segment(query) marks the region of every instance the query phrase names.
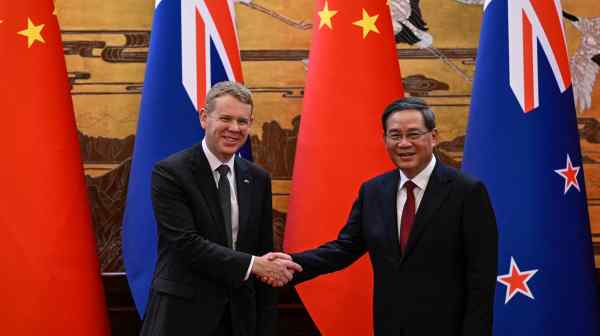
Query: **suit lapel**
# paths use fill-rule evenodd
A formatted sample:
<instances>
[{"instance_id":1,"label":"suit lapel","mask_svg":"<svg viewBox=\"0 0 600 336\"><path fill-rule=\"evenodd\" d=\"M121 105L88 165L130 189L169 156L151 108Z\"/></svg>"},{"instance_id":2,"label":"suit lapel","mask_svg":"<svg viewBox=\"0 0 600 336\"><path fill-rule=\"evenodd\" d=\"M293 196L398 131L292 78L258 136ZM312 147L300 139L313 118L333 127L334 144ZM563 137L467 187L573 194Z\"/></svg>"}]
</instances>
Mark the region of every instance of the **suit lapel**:
<instances>
[{"instance_id":1,"label":"suit lapel","mask_svg":"<svg viewBox=\"0 0 600 336\"><path fill-rule=\"evenodd\" d=\"M401 262L408 256L415 247L426 228L431 223L431 218L437 211L449 193L449 185L450 177L445 166L438 161L433 171L415 217L415 219L407 244L404 255L402 255Z\"/></svg>"},{"instance_id":2,"label":"suit lapel","mask_svg":"<svg viewBox=\"0 0 600 336\"><path fill-rule=\"evenodd\" d=\"M381 198L379 202L384 226L385 234L392 238L389 247L393 254L394 259L398 261L400 257L399 240L397 209L397 197L400 175L398 170L394 170L385 175L381 183Z\"/></svg>"},{"instance_id":3,"label":"suit lapel","mask_svg":"<svg viewBox=\"0 0 600 336\"><path fill-rule=\"evenodd\" d=\"M243 242L243 237L248 236L244 233L247 229L247 225L250 208L250 201L251 189L253 181L249 173L248 166L244 160L236 156L235 161L235 170L236 180L237 198L239 210L239 219L237 241L238 250Z\"/></svg>"},{"instance_id":4,"label":"suit lapel","mask_svg":"<svg viewBox=\"0 0 600 336\"><path fill-rule=\"evenodd\" d=\"M217 189L212 170L204 153L201 145L196 145L194 149L194 154L192 157L192 165L196 182L208 206L210 214L215 224L220 243L226 246L228 241L222 212L219 202L219 198Z\"/></svg>"}]
</instances>

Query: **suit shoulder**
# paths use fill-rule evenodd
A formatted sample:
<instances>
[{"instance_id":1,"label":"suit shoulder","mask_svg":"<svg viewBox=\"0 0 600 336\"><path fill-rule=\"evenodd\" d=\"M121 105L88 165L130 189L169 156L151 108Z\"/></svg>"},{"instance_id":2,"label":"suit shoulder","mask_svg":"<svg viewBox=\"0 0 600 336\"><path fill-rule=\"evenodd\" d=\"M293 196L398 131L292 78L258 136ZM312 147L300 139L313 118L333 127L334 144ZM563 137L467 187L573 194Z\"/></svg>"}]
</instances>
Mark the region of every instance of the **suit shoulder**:
<instances>
[{"instance_id":1,"label":"suit shoulder","mask_svg":"<svg viewBox=\"0 0 600 336\"><path fill-rule=\"evenodd\" d=\"M444 170L444 174L449 177L457 183L462 185L469 189L481 184L483 186L483 182L479 179L467 173L450 166L443 165L441 166Z\"/></svg>"},{"instance_id":2,"label":"suit shoulder","mask_svg":"<svg viewBox=\"0 0 600 336\"><path fill-rule=\"evenodd\" d=\"M388 171L384 173L371 178L362 183L362 188L366 188L369 189L369 188L383 184L391 183L399 177L399 173L397 169L393 169L395 170Z\"/></svg>"},{"instance_id":3,"label":"suit shoulder","mask_svg":"<svg viewBox=\"0 0 600 336\"><path fill-rule=\"evenodd\" d=\"M194 146L187 148L172 154L163 159L157 161L154 167L154 171L161 169L178 170L185 166L192 158L195 151L199 150L198 145L194 145Z\"/></svg>"},{"instance_id":4,"label":"suit shoulder","mask_svg":"<svg viewBox=\"0 0 600 336\"><path fill-rule=\"evenodd\" d=\"M270 175L269 172L257 164L255 163L240 157L239 159L241 164L244 164L247 168L249 172L251 175L266 179L270 179Z\"/></svg>"}]
</instances>

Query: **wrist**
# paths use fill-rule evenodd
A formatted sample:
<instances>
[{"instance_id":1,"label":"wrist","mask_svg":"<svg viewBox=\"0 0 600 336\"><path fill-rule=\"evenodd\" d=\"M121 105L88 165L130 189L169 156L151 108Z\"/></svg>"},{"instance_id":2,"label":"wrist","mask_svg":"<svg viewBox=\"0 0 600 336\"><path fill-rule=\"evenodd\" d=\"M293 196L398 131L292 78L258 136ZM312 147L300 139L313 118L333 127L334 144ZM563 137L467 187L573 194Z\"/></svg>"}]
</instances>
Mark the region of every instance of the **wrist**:
<instances>
[{"instance_id":1,"label":"wrist","mask_svg":"<svg viewBox=\"0 0 600 336\"><path fill-rule=\"evenodd\" d=\"M251 269L251 273L254 275L259 275L261 274L264 267L263 266L264 261L263 257L255 256L254 257L254 262Z\"/></svg>"}]
</instances>

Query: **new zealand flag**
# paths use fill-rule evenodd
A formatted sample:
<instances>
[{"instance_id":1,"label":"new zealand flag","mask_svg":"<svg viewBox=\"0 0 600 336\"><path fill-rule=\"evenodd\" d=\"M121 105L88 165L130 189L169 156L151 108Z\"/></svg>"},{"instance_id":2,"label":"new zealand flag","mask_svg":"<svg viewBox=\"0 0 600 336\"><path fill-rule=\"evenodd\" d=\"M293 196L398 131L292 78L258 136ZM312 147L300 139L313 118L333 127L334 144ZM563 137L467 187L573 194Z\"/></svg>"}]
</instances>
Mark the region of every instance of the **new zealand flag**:
<instances>
[{"instance_id":1,"label":"new zealand flag","mask_svg":"<svg viewBox=\"0 0 600 336\"><path fill-rule=\"evenodd\" d=\"M464 170L482 179L488 187L496 214L500 237L494 324L494 335L600 335L600 311L591 240L582 162L560 0L488 0L485 5L463 164Z\"/></svg>"}]
</instances>

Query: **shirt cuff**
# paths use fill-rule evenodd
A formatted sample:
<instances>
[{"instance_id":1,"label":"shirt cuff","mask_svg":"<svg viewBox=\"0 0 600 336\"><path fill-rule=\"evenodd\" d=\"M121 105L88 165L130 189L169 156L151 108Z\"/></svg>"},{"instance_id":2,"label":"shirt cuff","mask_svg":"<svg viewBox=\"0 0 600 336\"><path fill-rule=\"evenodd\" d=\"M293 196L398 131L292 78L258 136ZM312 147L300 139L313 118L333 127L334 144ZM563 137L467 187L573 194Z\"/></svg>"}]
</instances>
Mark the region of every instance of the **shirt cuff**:
<instances>
[{"instance_id":1,"label":"shirt cuff","mask_svg":"<svg viewBox=\"0 0 600 336\"><path fill-rule=\"evenodd\" d=\"M245 276L244 279L244 281L248 280L250 276L253 264L254 264L255 256L252 256L251 259L250 263Z\"/></svg>"}]
</instances>

